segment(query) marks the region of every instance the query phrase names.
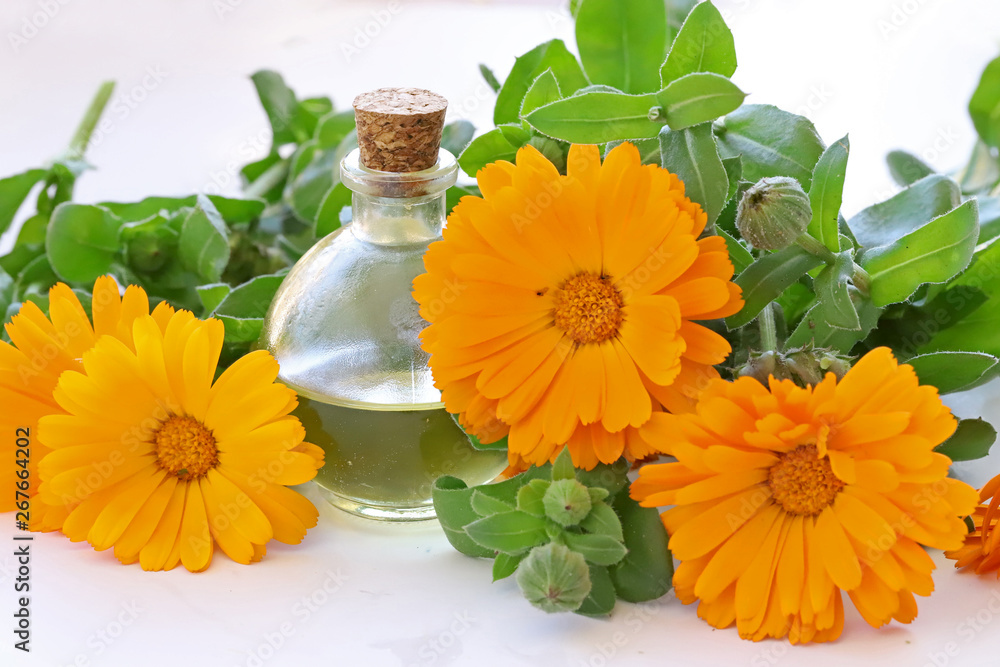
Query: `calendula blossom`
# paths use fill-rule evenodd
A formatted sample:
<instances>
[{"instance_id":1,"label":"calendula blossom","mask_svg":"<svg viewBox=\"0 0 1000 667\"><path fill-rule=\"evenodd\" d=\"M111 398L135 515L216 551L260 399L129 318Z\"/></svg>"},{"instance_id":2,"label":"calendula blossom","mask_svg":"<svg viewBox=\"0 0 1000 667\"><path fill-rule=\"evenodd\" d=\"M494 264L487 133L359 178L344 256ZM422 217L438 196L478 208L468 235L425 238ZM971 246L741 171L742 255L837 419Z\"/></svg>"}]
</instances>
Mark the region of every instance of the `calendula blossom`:
<instances>
[{"instance_id":1,"label":"calendula blossom","mask_svg":"<svg viewBox=\"0 0 1000 667\"><path fill-rule=\"evenodd\" d=\"M996 573L1000 579L1000 524L1000 474L988 482L980 491L981 504L976 507L972 515L974 529L968 536L965 543L961 548L945 552L946 557L955 560L956 568L965 568L979 574Z\"/></svg>"},{"instance_id":2,"label":"calendula blossom","mask_svg":"<svg viewBox=\"0 0 1000 667\"><path fill-rule=\"evenodd\" d=\"M700 207L684 195L684 186L677 176L655 165L642 165L636 146L626 142L609 151L603 163L597 146L573 145L569 151L566 176L532 146L519 149L515 164L503 161L486 166L477 176L483 197L465 197L453 210L441 241L432 244L424 258L427 272L414 280L414 295L428 324L421 337L445 405L480 441L493 442L509 434L508 451L513 470L554 460L565 444L576 467L587 469L621 458L640 459L653 453L639 433L657 412L691 410L700 388L718 375L712 366L725 360L731 349L725 338L694 321L720 318L737 312L742 304L725 241L719 236L700 237L708 220Z\"/></svg>"},{"instance_id":3,"label":"calendula blossom","mask_svg":"<svg viewBox=\"0 0 1000 667\"><path fill-rule=\"evenodd\" d=\"M148 298L142 288L130 286L121 297L114 278L105 276L97 279L94 285L91 306L93 321L88 316L76 294L64 283L55 284L49 291L49 317L32 301L26 301L5 328L12 343L0 342L0 428L12 435L20 428L29 444L29 457L15 457L15 438L4 438L0 444L0 468L7 490L0 497L0 511L12 511L15 506L14 481L18 479L18 470L28 469L29 493L32 498L31 524L34 529L59 530L65 517L65 507L48 505L36 497L38 482L38 463L50 449L38 436L38 420L45 415L62 413L62 409L53 399L53 391L61 374L69 370L81 370L81 358L101 336L115 337L128 346L132 346L132 324L138 317L150 315ZM162 302L152 312L152 319L163 327L175 310Z\"/></svg>"},{"instance_id":4,"label":"calendula blossom","mask_svg":"<svg viewBox=\"0 0 1000 667\"><path fill-rule=\"evenodd\" d=\"M88 541L97 551L111 548L122 563L140 563L145 570L171 569L180 563L190 571L202 571L209 566L216 545L232 559L244 564L261 559L271 539L295 545L317 521L317 510L308 500L287 486L310 481L323 462L323 450L305 441L300 421L289 414L298 404L295 392L275 381L279 366L266 350L254 352L239 359L214 380L225 328L220 320L200 321L187 311L179 311L162 321L145 315L134 318L130 343L105 335L83 354L79 369L62 373L51 397L61 411L40 417L39 437L51 450L40 462L39 498L47 504L64 506L67 514L61 530L73 541Z\"/></svg>"},{"instance_id":5,"label":"calendula blossom","mask_svg":"<svg viewBox=\"0 0 1000 667\"><path fill-rule=\"evenodd\" d=\"M698 615L717 629L735 624L742 638L786 637L793 643L835 640L841 633L844 619L842 593L846 593L867 622L878 628L893 619L907 624L918 615L914 595L928 596L934 588L931 573L936 565L923 548L960 549L967 531L963 518L976 506L977 494L969 485L948 477L951 459L933 450L955 431L957 423L932 386L920 386L912 367L898 364L887 347L867 353L839 382L832 373L815 386L804 388L771 378L769 388L748 377L733 382L715 381L704 391L694 414L658 414L643 435L677 462L644 466L631 488L631 496L647 507L672 506L660 516L669 532L671 553L682 562L674 576L675 591L683 603L699 602Z\"/></svg>"}]
</instances>

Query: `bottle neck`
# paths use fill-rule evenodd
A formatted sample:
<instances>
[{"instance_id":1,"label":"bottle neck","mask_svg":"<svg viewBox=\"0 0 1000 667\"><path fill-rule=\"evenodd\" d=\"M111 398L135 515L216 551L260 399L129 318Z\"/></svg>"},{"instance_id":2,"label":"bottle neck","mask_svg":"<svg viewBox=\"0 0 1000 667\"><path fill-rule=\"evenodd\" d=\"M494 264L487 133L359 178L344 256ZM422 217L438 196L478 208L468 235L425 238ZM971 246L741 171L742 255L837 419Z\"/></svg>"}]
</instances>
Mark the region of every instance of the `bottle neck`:
<instances>
[{"instance_id":1,"label":"bottle neck","mask_svg":"<svg viewBox=\"0 0 1000 667\"><path fill-rule=\"evenodd\" d=\"M386 172L369 169L360 163L360 153L356 149L343 159L341 166L341 180L352 192L352 222L350 228L356 237L367 242L382 245L403 245L426 244L440 237L446 216L446 190L455 183L457 176L457 164L453 155L445 150L440 150L438 163L429 169L413 172Z\"/></svg>"},{"instance_id":2,"label":"bottle neck","mask_svg":"<svg viewBox=\"0 0 1000 667\"><path fill-rule=\"evenodd\" d=\"M352 221L350 228L357 238L370 243L382 245L402 245L427 244L440 238L446 215L445 192L417 197L380 197L354 192L352 198Z\"/></svg>"}]
</instances>

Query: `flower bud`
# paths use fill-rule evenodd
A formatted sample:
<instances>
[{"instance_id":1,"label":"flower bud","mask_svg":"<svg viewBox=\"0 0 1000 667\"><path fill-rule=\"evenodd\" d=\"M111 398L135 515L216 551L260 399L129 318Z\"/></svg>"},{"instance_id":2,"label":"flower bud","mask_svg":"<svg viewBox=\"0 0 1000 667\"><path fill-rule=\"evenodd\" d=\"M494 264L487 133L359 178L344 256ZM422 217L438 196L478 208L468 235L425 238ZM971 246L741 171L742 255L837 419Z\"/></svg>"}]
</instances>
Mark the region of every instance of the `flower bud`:
<instances>
[{"instance_id":1,"label":"flower bud","mask_svg":"<svg viewBox=\"0 0 1000 667\"><path fill-rule=\"evenodd\" d=\"M839 381L851 367L850 358L843 356L832 350L823 348L815 348L811 344L782 352L767 351L762 353L751 353L749 360L738 370L737 375L753 377L767 386L769 375L779 380L789 379L801 386L812 386L822 381L827 373L833 373Z\"/></svg>"},{"instance_id":2,"label":"flower bud","mask_svg":"<svg viewBox=\"0 0 1000 667\"><path fill-rule=\"evenodd\" d=\"M756 248L767 250L777 250L790 246L808 227L812 214L809 198L796 179L787 177L771 177L762 179L745 192L737 207L736 224L743 238L748 241Z\"/></svg>"},{"instance_id":3,"label":"flower bud","mask_svg":"<svg viewBox=\"0 0 1000 667\"><path fill-rule=\"evenodd\" d=\"M578 524L590 513L592 505L591 497L587 487L574 479L564 479L553 481L543 496L543 503L546 516L564 527Z\"/></svg>"},{"instance_id":4,"label":"flower bud","mask_svg":"<svg viewBox=\"0 0 1000 667\"><path fill-rule=\"evenodd\" d=\"M534 548L517 568L516 579L525 597L535 606L549 613L577 610L588 595L592 586L589 574L589 569L583 556L561 544L550 543Z\"/></svg>"}]
</instances>

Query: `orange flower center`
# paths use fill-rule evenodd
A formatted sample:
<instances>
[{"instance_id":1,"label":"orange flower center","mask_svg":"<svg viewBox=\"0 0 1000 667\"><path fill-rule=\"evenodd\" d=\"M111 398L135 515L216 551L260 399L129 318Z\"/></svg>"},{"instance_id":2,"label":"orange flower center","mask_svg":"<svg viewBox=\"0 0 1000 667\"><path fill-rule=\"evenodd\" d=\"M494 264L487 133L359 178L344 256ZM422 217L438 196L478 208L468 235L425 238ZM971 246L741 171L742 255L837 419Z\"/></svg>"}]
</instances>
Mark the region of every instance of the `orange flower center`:
<instances>
[{"instance_id":1,"label":"orange flower center","mask_svg":"<svg viewBox=\"0 0 1000 667\"><path fill-rule=\"evenodd\" d=\"M569 279L559 288L554 297L555 302L554 317L556 326L562 329L570 338L579 343L598 343L612 338L617 332L623 320L622 308L624 303L621 294L613 285L609 278L590 273L581 273Z\"/></svg>"},{"instance_id":2,"label":"orange flower center","mask_svg":"<svg viewBox=\"0 0 1000 667\"><path fill-rule=\"evenodd\" d=\"M205 474L219 463L216 441L211 431L197 420L186 416L173 415L160 426L154 436L157 459L160 466L171 474L175 474L184 480L197 478Z\"/></svg>"},{"instance_id":3,"label":"orange flower center","mask_svg":"<svg viewBox=\"0 0 1000 667\"><path fill-rule=\"evenodd\" d=\"M819 458L817 448L814 444L802 445L791 451L780 456L779 461L769 469L768 482L776 502L789 513L812 516L817 514L833 503L834 499L844 486L844 482L835 476L828 457Z\"/></svg>"}]
</instances>

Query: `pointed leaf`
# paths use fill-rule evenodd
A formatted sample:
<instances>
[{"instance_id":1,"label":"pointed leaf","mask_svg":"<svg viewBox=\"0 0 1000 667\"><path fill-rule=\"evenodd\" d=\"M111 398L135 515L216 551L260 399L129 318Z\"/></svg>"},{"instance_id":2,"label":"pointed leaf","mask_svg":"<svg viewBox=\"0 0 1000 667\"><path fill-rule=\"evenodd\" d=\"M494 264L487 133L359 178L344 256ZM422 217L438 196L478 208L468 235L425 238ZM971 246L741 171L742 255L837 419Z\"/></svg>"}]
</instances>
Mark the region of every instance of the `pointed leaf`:
<instances>
[{"instance_id":1,"label":"pointed leaf","mask_svg":"<svg viewBox=\"0 0 1000 667\"><path fill-rule=\"evenodd\" d=\"M519 113L519 117L524 117L532 111L540 107L562 98L557 79L550 67L540 74L531 85L525 95Z\"/></svg>"},{"instance_id":2,"label":"pointed leaf","mask_svg":"<svg viewBox=\"0 0 1000 667\"><path fill-rule=\"evenodd\" d=\"M739 108L747 95L726 77L713 73L700 72L686 75L669 83L664 89L655 94L664 111L669 127L676 130L681 129L716 119Z\"/></svg>"},{"instance_id":3,"label":"pointed leaf","mask_svg":"<svg viewBox=\"0 0 1000 667\"><path fill-rule=\"evenodd\" d=\"M895 182L901 186L906 187L925 177L934 173L933 169L916 156L901 150L894 150L887 154L886 159L891 175Z\"/></svg>"},{"instance_id":4,"label":"pointed leaf","mask_svg":"<svg viewBox=\"0 0 1000 667\"><path fill-rule=\"evenodd\" d=\"M946 177L935 174L922 179L888 199L862 210L849 220L848 226L864 248L869 249L890 244L924 225L933 218L952 210L961 203L961 194L957 183Z\"/></svg>"},{"instance_id":5,"label":"pointed leaf","mask_svg":"<svg viewBox=\"0 0 1000 667\"><path fill-rule=\"evenodd\" d=\"M627 551L624 545L620 540L605 534L587 534L565 533L564 538L566 546L580 554L590 563L607 566L615 564L623 559Z\"/></svg>"},{"instance_id":6,"label":"pointed leaf","mask_svg":"<svg viewBox=\"0 0 1000 667\"><path fill-rule=\"evenodd\" d=\"M587 616L605 616L611 613L616 601L616 591L607 567L591 564L589 570L591 585L590 593L575 613Z\"/></svg>"},{"instance_id":7,"label":"pointed leaf","mask_svg":"<svg viewBox=\"0 0 1000 667\"><path fill-rule=\"evenodd\" d=\"M799 324L786 341L786 348L800 347L812 342L817 347L826 347L838 350L845 354L849 353L856 344L867 336L877 324L883 309L873 305L870 299L863 297L859 291L852 287L849 293L859 318L860 330L850 330L833 327L828 323L820 303L813 306L803 317Z\"/></svg>"},{"instance_id":8,"label":"pointed leaf","mask_svg":"<svg viewBox=\"0 0 1000 667\"><path fill-rule=\"evenodd\" d=\"M545 528L546 524L544 520L522 511L515 510L509 512L491 515L472 522L465 526L466 533L477 543L486 548L514 555L518 555L549 540Z\"/></svg>"},{"instance_id":9,"label":"pointed leaf","mask_svg":"<svg viewBox=\"0 0 1000 667\"><path fill-rule=\"evenodd\" d=\"M959 421L956 432L946 441L937 447L935 451L946 455L954 461L967 461L980 459L988 455L990 450L996 439L997 433L992 425L981 419L964 419Z\"/></svg>"},{"instance_id":10,"label":"pointed leaf","mask_svg":"<svg viewBox=\"0 0 1000 667\"><path fill-rule=\"evenodd\" d=\"M504 553L498 553L494 561L492 576L494 582L501 580L510 576L515 572L518 566L525 556L522 555L514 556Z\"/></svg>"},{"instance_id":11,"label":"pointed leaf","mask_svg":"<svg viewBox=\"0 0 1000 667\"><path fill-rule=\"evenodd\" d=\"M48 173L45 169L32 169L22 173L1 179L0 180L0 234L7 230L23 202L36 184L44 179Z\"/></svg>"},{"instance_id":12,"label":"pointed leaf","mask_svg":"<svg viewBox=\"0 0 1000 667\"><path fill-rule=\"evenodd\" d=\"M538 108L527 115L525 120L539 132L551 137L572 143L606 143L611 141L650 138L655 138L665 122L661 120L650 120L650 111L661 104L655 94L633 95L598 90L574 95Z\"/></svg>"},{"instance_id":13,"label":"pointed leaf","mask_svg":"<svg viewBox=\"0 0 1000 667\"><path fill-rule=\"evenodd\" d=\"M466 148L458 158L458 162L463 171L470 176L475 177L479 170L488 164L500 160L514 161L519 146L512 145L505 137L501 129L496 128L474 139Z\"/></svg>"},{"instance_id":14,"label":"pointed leaf","mask_svg":"<svg viewBox=\"0 0 1000 667\"><path fill-rule=\"evenodd\" d=\"M618 597L630 602L641 602L659 598L669 591L672 585L673 569L673 560L668 548L668 537L660 518L658 510L654 508L643 508L626 494L621 494L616 500L614 509L621 518L624 534L624 543L629 552L622 561L608 569Z\"/></svg>"},{"instance_id":15,"label":"pointed leaf","mask_svg":"<svg viewBox=\"0 0 1000 667\"><path fill-rule=\"evenodd\" d=\"M46 235L46 251L53 270L62 280L89 283L110 271L113 263L120 250L119 237L120 220L106 209L98 206L68 203L64 203L54 209Z\"/></svg>"},{"instance_id":16,"label":"pointed leaf","mask_svg":"<svg viewBox=\"0 0 1000 667\"><path fill-rule=\"evenodd\" d=\"M824 147L813 125L807 118L784 111L770 105L745 105L729 115L715 127L722 158L742 156L743 179L752 182L771 176L789 176L797 179L805 190L809 190L813 170L823 151Z\"/></svg>"},{"instance_id":17,"label":"pointed leaf","mask_svg":"<svg viewBox=\"0 0 1000 667\"><path fill-rule=\"evenodd\" d=\"M558 456L553 464L552 471L552 481L567 479L576 479L576 471L568 447L565 447Z\"/></svg>"},{"instance_id":18,"label":"pointed leaf","mask_svg":"<svg viewBox=\"0 0 1000 667\"><path fill-rule=\"evenodd\" d=\"M993 378L998 370L998 359L992 355L974 352L944 351L918 355L907 360L906 363L912 366L922 384L935 386L940 394L944 394L971 389Z\"/></svg>"},{"instance_id":19,"label":"pointed leaf","mask_svg":"<svg viewBox=\"0 0 1000 667\"><path fill-rule=\"evenodd\" d=\"M623 531L620 519L612 507L603 502L593 504L591 511L585 519L580 523L580 527L590 534L609 536L619 542L623 541Z\"/></svg>"},{"instance_id":20,"label":"pointed leaf","mask_svg":"<svg viewBox=\"0 0 1000 667\"><path fill-rule=\"evenodd\" d=\"M524 97L532 84L546 69L551 69L558 83L563 95L569 95L589 84L588 80L575 56L569 52L562 40L555 39L538 46L516 59L515 64L499 91L494 109L494 125L500 125L506 123L517 122Z\"/></svg>"},{"instance_id":21,"label":"pointed leaf","mask_svg":"<svg viewBox=\"0 0 1000 667\"><path fill-rule=\"evenodd\" d=\"M871 299L877 307L906 300L922 283L943 283L968 266L974 252L978 235L978 203L973 199L890 244L866 253L861 264L871 277Z\"/></svg>"},{"instance_id":22,"label":"pointed leaf","mask_svg":"<svg viewBox=\"0 0 1000 667\"><path fill-rule=\"evenodd\" d=\"M861 326L858 315L849 293L849 285L855 266L852 255L849 250L837 255L836 262L823 268L814 281L815 292L821 306L816 314L821 316L831 327L860 332Z\"/></svg>"},{"instance_id":23,"label":"pointed leaf","mask_svg":"<svg viewBox=\"0 0 1000 667\"><path fill-rule=\"evenodd\" d=\"M488 516L514 510L513 506L501 500L475 490L472 494L471 501L472 508L481 516Z\"/></svg>"},{"instance_id":24,"label":"pointed leaf","mask_svg":"<svg viewBox=\"0 0 1000 667\"><path fill-rule=\"evenodd\" d=\"M730 78L735 71L737 66L737 58L732 34L720 13L711 2L704 2L695 6L688 16L674 40L667 57L660 71L662 85L693 72L714 72Z\"/></svg>"},{"instance_id":25,"label":"pointed leaf","mask_svg":"<svg viewBox=\"0 0 1000 667\"><path fill-rule=\"evenodd\" d=\"M188 214L181 229L178 250L182 263L186 269L195 273L204 280L211 282L219 282L230 257L230 249L228 239L228 232L225 222L212 202L203 195L198 195L197 207Z\"/></svg>"},{"instance_id":26,"label":"pointed leaf","mask_svg":"<svg viewBox=\"0 0 1000 667\"><path fill-rule=\"evenodd\" d=\"M978 133L985 144L995 147L1000 147L1000 58L996 58L988 64L983 73L979 83L969 103L969 112Z\"/></svg>"},{"instance_id":27,"label":"pointed leaf","mask_svg":"<svg viewBox=\"0 0 1000 667\"><path fill-rule=\"evenodd\" d=\"M708 225L713 224L727 201L729 190L729 178L725 167L720 159L710 123L704 123L679 131L665 128L659 133L660 152L663 167L678 175L684 183L686 195L693 201L700 204L708 217Z\"/></svg>"},{"instance_id":28,"label":"pointed leaf","mask_svg":"<svg viewBox=\"0 0 1000 667\"><path fill-rule=\"evenodd\" d=\"M744 307L736 314L726 318L726 324L729 329L736 329L753 321L764 307L776 298L786 289L809 271L821 265L823 261L798 246L794 245L787 248L763 256L758 259L737 277L735 281L743 290Z\"/></svg>"},{"instance_id":29,"label":"pointed leaf","mask_svg":"<svg viewBox=\"0 0 1000 667\"><path fill-rule=\"evenodd\" d=\"M809 195L813 215L808 228L808 233L821 242L830 250L835 253L840 251L839 234L839 214L841 206L849 151L849 141L847 135L829 146L821 156L813 171Z\"/></svg>"},{"instance_id":30,"label":"pointed leaf","mask_svg":"<svg viewBox=\"0 0 1000 667\"><path fill-rule=\"evenodd\" d=\"M660 88L658 70L667 53L667 18L664 0L583 0L578 9L575 26L576 41L584 68L591 82L612 86L628 93L652 92Z\"/></svg>"}]
</instances>

